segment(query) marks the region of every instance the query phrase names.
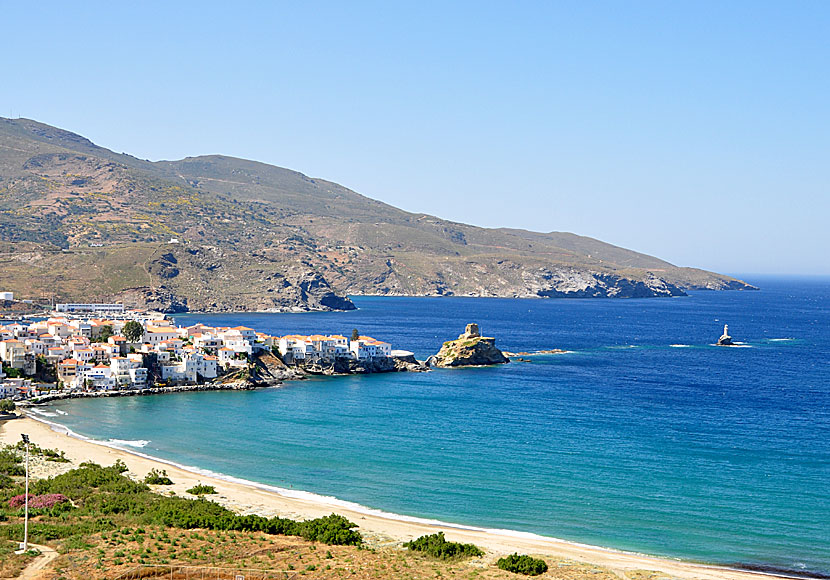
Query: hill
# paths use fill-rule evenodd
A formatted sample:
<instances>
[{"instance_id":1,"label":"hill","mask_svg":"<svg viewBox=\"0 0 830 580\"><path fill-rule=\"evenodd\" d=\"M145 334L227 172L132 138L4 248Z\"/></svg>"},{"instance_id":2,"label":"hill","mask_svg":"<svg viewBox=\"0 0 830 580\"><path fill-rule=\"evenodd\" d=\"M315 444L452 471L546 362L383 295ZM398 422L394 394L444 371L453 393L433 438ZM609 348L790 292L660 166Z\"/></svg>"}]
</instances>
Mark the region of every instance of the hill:
<instances>
[{"instance_id":1,"label":"hill","mask_svg":"<svg viewBox=\"0 0 830 580\"><path fill-rule=\"evenodd\" d=\"M521 297L621 297L678 296L690 289L744 289L752 287L733 278L701 270L677 267L657 258L570 233L542 233L511 229L487 229L404 211L349 190L341 185L262 163L218 155L154 162L101 148L80 135L30 120L0 118L0 237L4 248L0 257L0 287L26 297L66 300L122 300L130 306L145 306L168 311L309 310L354 308L345 294L514 296Z\"/></svg>"}]
</instances>

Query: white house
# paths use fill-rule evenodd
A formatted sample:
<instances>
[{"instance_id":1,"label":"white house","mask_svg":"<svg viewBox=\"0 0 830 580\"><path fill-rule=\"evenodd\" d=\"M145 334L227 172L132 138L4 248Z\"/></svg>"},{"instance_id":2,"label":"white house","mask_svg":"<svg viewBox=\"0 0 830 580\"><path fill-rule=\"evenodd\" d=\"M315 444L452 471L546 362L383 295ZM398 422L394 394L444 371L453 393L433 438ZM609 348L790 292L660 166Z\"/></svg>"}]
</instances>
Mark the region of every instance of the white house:
<instances>
[{"instance_id":1,"label":"white house","mask_svg":"<svg viewBox=\"0 0 830 580\"><path fill-rule=\"evenodd\" d=\"M129 369L129 374L131 383L133 387L138 388L145 388L147 384L148 374L148 370L143 367L138 367Z\"/></svg>"},{"instance_id":2,"label":"white house","mask_svg":"<svg viewBox=\"0 0 830 580\"><path fill-rule=\"evenodd\" d=\"M0 399L7 398L13 398L26 397L35 394L35 390L30 379L16 378L0 378Z\"/></svg>"},{"instance_id":3,"label":"white house","mask_svg":"<svg viewBox=\"0 0 830 580\"><path fill-rule=\"evenodd\" d=\"M154 346L162 342L172 340L178 337L178 332L175 328L168 326L154 326L148 324L145 328L142 342L147 343Z\"/></svg>"},{"instance_id":4,"label":"white house","mask_svg":"<svg viewBox=\"0 0 830 580\"><path fill-rule=\"evenodd\" d=\"M216 352L224 345L222 338L210 332L196 332L191 334L192 342L194 346L208 352Z\"/></svg>"},{"instance_id":5,"label":"white house","mask_svg":"<svg viewBox=\"0 0 830 580\"><path fill-rule=\"evenodd\" d=\"M45 356L48 354L47 347L46 343L38 339L34 338L29 338L24 341L27 350L36 356Z\"/></svg>"},{"instance_id":6,"label":"white house","mask_svg":"<svg viewBox=\"0 0 830 580\"><path fill-rule=\"evenodd\" d=\"M162 379L180 382L196 383L199 376L206 379L215 378L217 375L217 357L207 356L195 352L185 354L181 361L161 365L161 369Z\"/></svg>"},{"instance_id":7,"label":"white house","mask_svg":"<svg viewBox=\"0 0 830 580\"><path fill-rule=\"evenodd\" d=\"M287 335L280 338L278 342L278 350L283 357L289 360L302 360L313 357L313 345L307 341L308 337L301 335Z\"/></svg>"},{"instance_id":8,"label":"white house","mask_svg":"<svg viewBox=\"0 0 830 580\"><path fill-rule=\"evenodd\" d=\"M360 336L358 340L354 341L350 341L350 349L354 356L359 360L363 360L376 357L389 357L391 354L391 344L377 340L371 337L364 336Z\"/></svg>"},{"instance_id":9,"label":"white house","mask_svg":"<svg viewBox=\"0 0 830 580\"><path fill-rule=\"evenodd\" d=\"M116 385L116 378L113 376L111 366L100 364L88 368L78 373L74 381L74 386L78 388L97 390L112 390Z\"/></svg>"},{"instance_id":10,"label":"white house","mask_svg":"<svg viewBox=\"0 0 830 580\"><path fill-rule=\"evenodd\" d=\"M141 359L123 357L118 357L110 358L110 365L111 371L117 385L127 386L133 384L133 378L131 375L130 371L141 367Z\"/></svg>"}]
</instances>

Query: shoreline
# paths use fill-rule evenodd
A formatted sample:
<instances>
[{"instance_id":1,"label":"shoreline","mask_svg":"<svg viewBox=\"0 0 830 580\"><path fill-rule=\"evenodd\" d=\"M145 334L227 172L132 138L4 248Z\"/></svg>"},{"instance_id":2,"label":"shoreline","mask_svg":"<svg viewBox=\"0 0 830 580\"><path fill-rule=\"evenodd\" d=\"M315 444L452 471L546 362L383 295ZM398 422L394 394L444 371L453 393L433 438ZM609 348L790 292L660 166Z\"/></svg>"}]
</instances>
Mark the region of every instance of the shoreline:
<instances>
[{"instance_id":1,"label":"shoreline","mask_svg":"<svg viewBox=\"0 0 830 580\"><path fill-rule=\"evenodd\" d=\"M144 396L170 394L174 393L235 390L252 390L282 386L282 381L269 384L256 385L243 381L228 383L212 383L188 385L181 385L162 387L152 387L141 389L120 389L101 391L64 391L42 395L21 402L20 407L23 409L33 406L45 405L51 402L69 399ZM290 380L302 380L301 376Z\"/></svg>"},{"instance_id":2,"label":"shoreline","mask_svg":"<svg viewBox=\"0 0 830 580\"><path fill-rule=\"evenodd\" d=\"M140 478L152 468L167 470L175 485L163 488L187 497L185 490L198 483L214 485L218 493L210 499L240 513L256 513L267 517L278 515L295 519L308 519L338 513L356 523L367 541L382 544L396 544L413 539L421 535L444 531L450 540L475 543L488 552L488 558L516 552L571 560L606 567L624 576L626 570L651 570L690 580L747 580L765 578L804 578L795 574L747 570L659 557L590 545L519 531L477 527L391 513L328 496L324 496L301 490L287 489L174 463L109 443L87 438L58 423L27 415L20 419L0 422L0 443L16 443L20 438L20 433L25 432L41 447L62 449L74 465L89 460L108 466L118 459L124 460L133 476ZM61 464L46 466L56 473L65 467Z\"/></svg>"}]
</instances>

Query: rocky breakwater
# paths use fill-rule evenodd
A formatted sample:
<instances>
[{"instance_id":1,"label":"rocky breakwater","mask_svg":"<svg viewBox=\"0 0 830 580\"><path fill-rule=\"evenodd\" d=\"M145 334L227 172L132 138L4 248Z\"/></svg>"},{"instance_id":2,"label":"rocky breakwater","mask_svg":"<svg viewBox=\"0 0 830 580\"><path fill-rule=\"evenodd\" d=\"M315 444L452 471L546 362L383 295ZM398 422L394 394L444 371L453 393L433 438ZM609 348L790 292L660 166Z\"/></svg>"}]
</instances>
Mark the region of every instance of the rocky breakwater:
<instances>
[{"instance_id":1,"label":"rocky breakwater","mask_svg":"<svg viewBox=\"0 0 830 580\"><path fill-rule=\"evenodd\" d=\"M489 337L482 337L477 324L472 323L467 325L464 333L456 340L445 342L438 353L430 357L426 362L427 366L444 367L479 366L508 363L509 359L495 345L495 338Z\"/></svg>"}]
</instances>

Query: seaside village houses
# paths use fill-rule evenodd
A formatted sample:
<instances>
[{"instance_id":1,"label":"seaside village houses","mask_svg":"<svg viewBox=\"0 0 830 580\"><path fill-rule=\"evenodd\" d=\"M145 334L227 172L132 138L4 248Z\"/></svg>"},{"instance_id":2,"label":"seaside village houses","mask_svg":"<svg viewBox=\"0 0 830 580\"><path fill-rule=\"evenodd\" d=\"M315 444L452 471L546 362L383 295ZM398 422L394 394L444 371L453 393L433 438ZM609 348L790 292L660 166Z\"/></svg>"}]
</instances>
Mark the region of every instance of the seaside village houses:
<instances>
[{"instance_id":1,"label":"seaside village houses","mask_svg":"<svg viewBox=\"0 0 830 580\"><path fill-rule=\"evenodd\" d=\"M26 324L16 323L0 326L0 398L24 399L40 395L54 387L66 391L105 391L119 389L141 389L159 386L196 384L214 379L228 371L247 367L251 357L261 351L269 351L279 355L286 364L327 364L338 358L362 360L392 356L391 344L364 336L352 340L340 335L306 335L271 336L246 327L211 327L201 324L186 327L174 326L171 321L139 311L110 310L90 313L110 315L114 318L85 318L81 310L62 311L54 317ZM139 321L144 330L141 340L131 344L122 334L124 326L131 320ZM44 369L54 369L54 384L44 383Z\"/></svg>"}]
</instances>

